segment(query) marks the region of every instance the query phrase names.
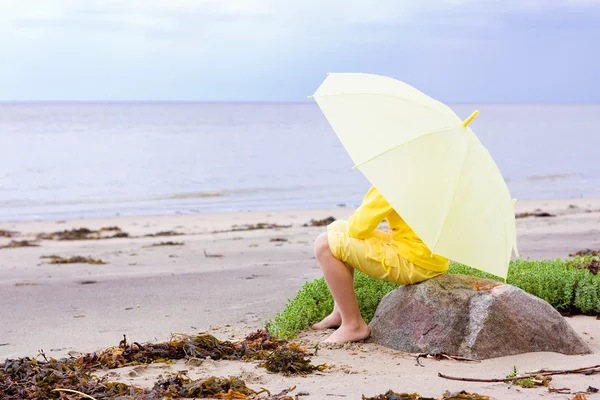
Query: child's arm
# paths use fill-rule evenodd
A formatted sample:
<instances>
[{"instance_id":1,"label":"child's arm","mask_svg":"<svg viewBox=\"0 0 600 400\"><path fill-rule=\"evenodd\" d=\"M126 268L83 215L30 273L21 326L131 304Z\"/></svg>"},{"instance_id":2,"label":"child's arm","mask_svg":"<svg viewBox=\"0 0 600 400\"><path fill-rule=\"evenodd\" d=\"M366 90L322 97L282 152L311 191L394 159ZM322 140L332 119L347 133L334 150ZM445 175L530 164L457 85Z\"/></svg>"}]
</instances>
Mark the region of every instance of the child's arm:
<instances>
[{"instance_id":1,"label":"child's arm","mask_svg":"<svg viewBox=\"0 0 600 400\"><path fill-rule=\"evenodd\" d=\"M353 214L348 221L348 234L350 237L362 239L372 235L382 221L393 209L378 191L373 186L365 196L362 204Z\"/></svg>"}]
</instances>

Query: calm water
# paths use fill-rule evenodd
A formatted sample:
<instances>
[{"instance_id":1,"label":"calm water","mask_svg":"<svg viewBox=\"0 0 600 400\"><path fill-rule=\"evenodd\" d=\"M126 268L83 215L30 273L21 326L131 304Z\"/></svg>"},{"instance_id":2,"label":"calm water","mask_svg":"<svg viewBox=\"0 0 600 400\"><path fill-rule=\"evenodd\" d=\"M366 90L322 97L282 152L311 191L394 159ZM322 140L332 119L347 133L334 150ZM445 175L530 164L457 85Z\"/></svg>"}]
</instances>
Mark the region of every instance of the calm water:
<instances>
[{"instance_id":1,"label":"calm water","mask_svg":"<svg viewBox=\"0 0 600 400\"><path fill-rule=\"evenodd\" d=\"M332 207L340 204L357 205L369 185L359 172L352 169L352 163L317 106L311 104L0 104L0 221L126 215ZM464 119L476 108L482 112L471 126L488 148L507 180L514 198L542 198L600 196L600 105L459 105L452 108Z\"/></svg>"}]
</instances>

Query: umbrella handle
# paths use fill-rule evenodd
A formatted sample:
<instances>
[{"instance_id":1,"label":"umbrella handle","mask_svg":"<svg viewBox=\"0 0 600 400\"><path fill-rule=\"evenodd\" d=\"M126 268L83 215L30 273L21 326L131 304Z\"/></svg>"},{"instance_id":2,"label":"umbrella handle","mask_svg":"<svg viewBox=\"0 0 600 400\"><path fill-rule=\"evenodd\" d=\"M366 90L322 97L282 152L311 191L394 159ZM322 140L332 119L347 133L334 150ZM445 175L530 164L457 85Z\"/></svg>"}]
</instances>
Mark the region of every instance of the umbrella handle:
<instances>
[{"instance_id":1,"label":"umbrella handle","mask_svg":"<svg viewBox=\"0 0 600 400\"><path fill-rule=\"evenodd\" d=\"M479 112L480 111L476 110L463 122L463 126L466 128L469 124L479 113Z\"/></svg>"}]
</instances>

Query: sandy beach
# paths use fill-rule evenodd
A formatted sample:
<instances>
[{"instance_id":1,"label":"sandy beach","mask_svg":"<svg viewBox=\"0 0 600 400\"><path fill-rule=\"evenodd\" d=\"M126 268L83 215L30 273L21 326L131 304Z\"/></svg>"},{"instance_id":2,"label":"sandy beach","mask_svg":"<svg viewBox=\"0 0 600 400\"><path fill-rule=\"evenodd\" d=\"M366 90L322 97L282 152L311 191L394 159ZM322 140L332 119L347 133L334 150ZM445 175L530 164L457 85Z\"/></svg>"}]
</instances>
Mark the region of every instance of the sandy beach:
<instances>
[{"instance_id":1,"label":"sandy beach","mask_svg":"<svg viewBox=\"0 0 600 400\"><path fill-rule=\"evenodd\" d=\"M125 333L132 342L165 341L175 332L186 333L211 332L220 339L235 339L261 327L280 310L305 282L322 276L312 253L312 241L325 228L301 226L311 220L332 217L346 219L354 209L340 208L315 210L138 217L16 223L0 223L0 229L19 232L13 240L34 240L37 234L84 227L90 229L117 226L131 237L88 241L41 241L39 247L0 249L0 295L4 302L0 310L0 359L33 356L42 348L48 356L59 357L73 351L86 352L118 344ZM600 359L600 319L579 316L566 319L595 352L590 356L567 356L550 353L525 354L473 363L424 359L419 367L414 358L370 344L357 344L320 349L313 361L333 366L324 372L306 377L283 377L266 373L251 363L207 361L195 366L178 363L112 371L126 381L151 386L155 376L164 371L188 370L190 377L240 375L253 388L265 387L274 392L296 385L296 392L309 392L306 398L321 399L336 397L358 399L362 394L373 396L391 389L398 392L415 392L429 396L440 396L443 391L466 390L492 396L497 399L572 398L564 394L548 394L547 388L523 389L501 383L475 383L448 381L438 377L438 372L458 376L496 378L505 377L515 364L520 371L544 368L565 369L598 364ZM517 213L551 213L551 217L528 216L517 220L518 243L521 256L535 259L565 257L578 250L600 248L600 199L580 198L575 199L517 202ZM589 386L600 387L599 376L567 375L555 377L550 386L585 391ZM89 256L107 263L102 265L78 264L51 265L44 256ZM298 338L311 349L329 332L305 332ZM231 227L259 223L277 224L284 227L275 229L235 230ZM144 236L165 231L175 231L184 235L166 237ZM150 246L163 241L183 242L181 246ZM0 246L10 242L10 238L0 238Z\"/></svg>"}]
</instances>

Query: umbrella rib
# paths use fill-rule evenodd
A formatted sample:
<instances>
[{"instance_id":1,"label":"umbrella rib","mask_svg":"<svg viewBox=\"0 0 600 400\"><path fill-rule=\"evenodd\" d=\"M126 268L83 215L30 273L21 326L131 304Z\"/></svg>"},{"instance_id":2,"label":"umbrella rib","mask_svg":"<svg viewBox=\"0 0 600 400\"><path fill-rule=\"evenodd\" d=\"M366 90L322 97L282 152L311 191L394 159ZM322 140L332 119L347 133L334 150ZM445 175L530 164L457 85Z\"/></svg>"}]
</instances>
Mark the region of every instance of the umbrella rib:
<instances>
[{"instance_id":1,"label":"umbrella rib","mask_svg":"<svg viewBox=\"0 0 600 400\"><path fill-rule=\"evenodd\" d=\"M385 150L377 155L373 156L366 160L356 164L353 168L358 168L363 165L374 160L379 157L390 152L410 143L415 140L422 138L424 136L441 132L453 129L455 129L455 127L450 126L436 130L421 134L411 139L390 148Z\"/></svg>"},{"instance_id":2,"label":"umbrella rib","mask_svg":"<svg viewBox=\"0 0 600 400\"><path fill-rule=\"evenodd\" d=\"M437 247L441 234L446 223L451 210L455 204L458 187L461 177L463 173L468 153L471 145L470 141L467 141L464 156L461 164L460 171L455 181L452 195L452 199L447 209L442 223L440 227L436 236L436 239L431 249L431 257L435 252L435 248Z\"/></svg>"},{"instance_id":3,"label":"umbrella rib","mask_svg":"<svg viewBox=\"0 0 600 400\"><path fill-rule=\"evenodd\" d=\"M394 99L404 101L402 102L417 104L422 107L429 109L433 109L434 111L438 111L434 107L419 100L410 100L404 97L399 96L390 94L382 93L360 92L356 92L352 93L345 93L327 94L319 95L315 93L311 98L337 97L350 96L367 96L365 95L390 97ZM429 101L437 104L445 108L452 113L457 120L462 126L463 122L450 107L439 101L429 97Z\"/></svg>"}]
</instances>

